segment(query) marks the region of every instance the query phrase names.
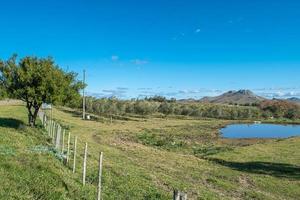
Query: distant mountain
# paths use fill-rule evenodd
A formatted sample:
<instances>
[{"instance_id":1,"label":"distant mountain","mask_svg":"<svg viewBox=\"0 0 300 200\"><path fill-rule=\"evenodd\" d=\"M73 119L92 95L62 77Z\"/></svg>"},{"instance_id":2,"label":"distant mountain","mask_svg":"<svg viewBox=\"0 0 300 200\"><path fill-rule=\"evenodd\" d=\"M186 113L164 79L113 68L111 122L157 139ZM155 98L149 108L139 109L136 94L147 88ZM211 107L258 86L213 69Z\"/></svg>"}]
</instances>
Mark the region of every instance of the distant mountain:
<instances>
[{"instance_id":1,"label":"distant mountain","mask_svg":"<svg viewBox=\"0 0 300 200\"><path fill-rule=\"evenodd\" d=\"M261 101L266 100L265 98L255 95L252 91L248 90L241 90L237 91L230 91L223 94L219 96L213 97L205 97L200 100L202 102L216 103L225 104L249 104L261 102Z\"/></svg>"},{"instance_id":2,"label":"distant mountain","mask_svg":"<svg viewBox=\"0 0 300 200\"><path fill-rule=\"evenodd\" d=\"M295 103L300 104L300 98L294 97L286 99L287 101Z\"/></svg>"}]
</instances>

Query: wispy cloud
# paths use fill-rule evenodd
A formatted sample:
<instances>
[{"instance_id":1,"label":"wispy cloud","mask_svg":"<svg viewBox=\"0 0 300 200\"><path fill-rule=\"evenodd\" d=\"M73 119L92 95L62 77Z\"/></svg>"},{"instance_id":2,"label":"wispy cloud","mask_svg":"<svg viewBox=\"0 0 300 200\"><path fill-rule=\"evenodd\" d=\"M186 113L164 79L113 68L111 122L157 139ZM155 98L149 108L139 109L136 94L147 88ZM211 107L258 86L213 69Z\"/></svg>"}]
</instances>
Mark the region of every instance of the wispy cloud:
<instances>
[{"instance_id":1,"label":"wispy cloud","mask_svg":"<svg viewBox=\"0 0 300 200\"><path fill-rule=\"evenodd\" d=\"M293 91L287 92L277 91L279 92L266 92L258 93L259 95L269 98L285 98L296 97L300 97L300 92Z\"/></svg>"},{"instance_id":2,"label":"wispy cloud","mask_svg":"<svg viewBox=\"0 0 300 200\"><path fill-rule=\"evenodd\" d=\"M195 30L195 32L196 34L201 32L201 29L199 28Z\"/></svg>"},{"instance_id":3,"label":"wispy cloud","mask_svg":"<svg viewBox=\"0 0 300 200\"><path fill-rule=\"evenodd\" d=\"M187 35L186 34L182 32L172 37L172 41L173 40L175 41L183 38Z\"/></svg>"},{"instance_id":4,"label":"wispy cloud","mask_svg":"<svg viewBox=\"0 0 300 200\"><path fill-rule=\"evenodd\" d=\"M136 58L137 59L120 59L120 57L116 55L112 55L110 59L111 61L112 62L119 65L119 66L123 66L129 64L131 64L138 65L138 69L140 68L139 66L144 65L149 63L149 61L148 60Z\"/></svg>"},{"instance_id":5,"label":"wispy cloud","mask_svg":"<svg viewBox=\"0 0 300 200\"><path fill-rule=\"evenodd\" d=\"M111 58L112 61L118 61L119 60L119 56L115 55L112 55Z\"/></svg>"},{"instance_id":6,"label":"wispy cloud","mask_svg":"<svg viewBox=\"0 0 300 200\"><path fill-rule=\"evenodd\" d=\"M111 97L126 98L127 96L127 94L128 88L122 87L118 87L115 89L104 89L100 92L87 92L88 95L91 96L98 98L106 98Z\"/></svg>"},{"instance_id":7,"label":"wispy cloud","mask_svg":"<svg viewBox=\"0 0 300 200\"><path fill-rule=\"evenodd\" d=\"M101 98L105 97L106 94L105 93L97 92L87 92L87 96L93 96L91 97Z\"/></svg>"},{"instance_id":8,"label":"wispy cloud","mask_svg":"<svg viewBox=\"0 0 300 200\"><path fill-rule=\"evenodd\" d=\"M125 99L130 98L141 98L155 96L157 95L166 97L167 98L186 99L190 98L199 99L205 96L217 96L223 94L229 90L213 89L206 88L190 89L180 89L165 87L167 88L158 87L152 88L148 87L142 88L136 88L136 89L124 87L117 87L114 89L104 89L99 93L89 93L89 95L100 98L105 97L110 97L114 96L116 97ZM275 98L281 98L300 97L300 87L276 87L272 88L263 88L251 89L256 94L270 99Z\"/></svg>"},{"instance_id":9,"label":"wispy cloud","mask_svg":"<svg viewBox=\"0 0 300 200\"><path fill-rule=\"evenodd\" d=\"M300 97L300 87L271 87L269 88L259 88L253 89L254 92L261 96L263 96L267 98L283 98L296 97Z\"/></svg>"},{"instance_id":10,"label":"wispy cloud","mask_svg":"<svg viewBox=\"0 0 300 200\"><path fill-rule=\"evenodd\" d=\"M242 23L240 22L244 21L244 17L237 17L239 18L229 19L227 22L227 24L231 24Z\"/></svg>"},{"instance_id":11,"label":"wispy cloud","mask_svg":"<svg viewBox=\"0 0 300 200\"><path fill-rule=\"evenodd\" d=\"M153 88L139 88L136 90L153 90Z\"/></svg>"},{"instance_id":12,"label":"wispy cloud","mask_svg":"<svg viewBox=\"0 0 300 200\"><path fill-rule=\"evenodd\" d=\"M139 90L138 93L140 97L143 96L153 96L157 95L162 96L169 98L178 98L176 99L192 98L199 99L205 96L214 96L222 94L223 92L222 90L212 89L201 88L199 89L186 89L178 90L170 88L155 88L157 89L145 90Z\"/></svg>"},{"instance_id":13,"label":"wispy cloud","mask_svg":"<svg viewBox=\"0 0 300 200\"><path fill-rule=\"evenodd\" d=\"M137 59L133 59L132 61L131 59L131 62L137 65L142 65L147 64L150 62L146 60Z\"/></svg>"},{"instance_id":14,"label":"wispy cloud","mask_svg":"<svg viewBox=\"0 0 300 200\"><path fill-rule=\"evenodd\" d=\"M118 87L115 89L125 91L129 90L129 88L125 87Z\"/></svg>"}]
</instances>

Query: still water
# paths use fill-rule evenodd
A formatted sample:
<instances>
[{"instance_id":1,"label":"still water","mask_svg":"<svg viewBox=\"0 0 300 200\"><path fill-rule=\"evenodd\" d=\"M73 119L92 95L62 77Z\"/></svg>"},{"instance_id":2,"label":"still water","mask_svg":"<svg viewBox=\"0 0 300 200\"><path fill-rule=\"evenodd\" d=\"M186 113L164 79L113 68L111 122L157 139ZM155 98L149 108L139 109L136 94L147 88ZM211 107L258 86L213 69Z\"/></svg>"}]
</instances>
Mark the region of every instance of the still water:
<instances>
[{"instance_id":1,"label":"still water","mask_svg":"<svg viewBox=\"0 0 300 200\"><path fill-rule=\"evenodd\" d=\"M269 124L232 124L234 125L229 125L222 129L220 131L223 137L228 138L285 138L293 136L300 136L300 125L289 125Z\"/></svg>"}]
</instances>

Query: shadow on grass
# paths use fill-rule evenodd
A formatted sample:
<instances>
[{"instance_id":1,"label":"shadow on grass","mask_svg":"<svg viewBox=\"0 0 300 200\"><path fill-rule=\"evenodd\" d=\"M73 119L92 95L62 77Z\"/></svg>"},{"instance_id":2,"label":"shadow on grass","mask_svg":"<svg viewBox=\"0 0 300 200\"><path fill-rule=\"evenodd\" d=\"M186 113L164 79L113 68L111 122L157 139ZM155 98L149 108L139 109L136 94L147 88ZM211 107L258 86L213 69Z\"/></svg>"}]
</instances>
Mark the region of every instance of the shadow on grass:
<instances>
[{"instance_id":1,"label":"shadow on grass","mask_svg":"<svg viewBox=\"0 0 300 200\"><path fill-rule=\"evenodd\" d=\"M288 164L282 163L262 162L258 161L250 162L238 162L228 161L220 159L214 158L206 158L206 159L215 163L218 164L228 167L232 169L244 172L253 173L257 174L268 175L281 178L286 178L290 179L299 180L300 178L300 167L295 165Z\"/></svg>"},{"instance_id":2,"label":"shadow on grass","mask_svg":"<svg viewBox=\"0 0 300 200\"><path fill-rule=\"evenodd\" d=\"M0 116L0 127L10 128L14 128L17 129L22 125L24 125L23 121L17 119L9 118L1 118Z\"/></svg>"}]
</instances>

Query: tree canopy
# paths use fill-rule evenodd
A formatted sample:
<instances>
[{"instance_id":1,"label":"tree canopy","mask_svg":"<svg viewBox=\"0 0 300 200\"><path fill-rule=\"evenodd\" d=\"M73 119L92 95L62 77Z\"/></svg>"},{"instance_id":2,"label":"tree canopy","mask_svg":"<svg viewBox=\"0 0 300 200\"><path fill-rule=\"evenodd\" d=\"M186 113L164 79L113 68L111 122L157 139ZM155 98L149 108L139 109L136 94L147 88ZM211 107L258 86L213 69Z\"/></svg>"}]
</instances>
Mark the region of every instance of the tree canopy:
<instances>
[{"instance_id":1,"label":"tree canopy","mask_svg":"<svg viewBox=\"0 0 300 200\"><path fill-rule=\"evenodd\" d=\"M76 80L77 74L73 72L65 72L55 64L52 58L25 57L17 61L17 56L15 55L6 61L0 61L0 79L7 92L13 97L24 101L28 110L28 121L31 126L35 126L36 117L40 108L43 103L59 104L66 105L71 104L76 100L75 106L80 100L80 96L79 91L84 87L83 82Z\"/></svg>"},{"instance_id":2,"label":"tree canopy","mask_svg":"<svg viewBox=\"0 0 300 200\"><path fill-rule=\"evenodd\" d=\"M0 99L3 99L7 97L7 93L5 88L2 83L1 85L0 83Z\"/></svg>"}]
</instances>

